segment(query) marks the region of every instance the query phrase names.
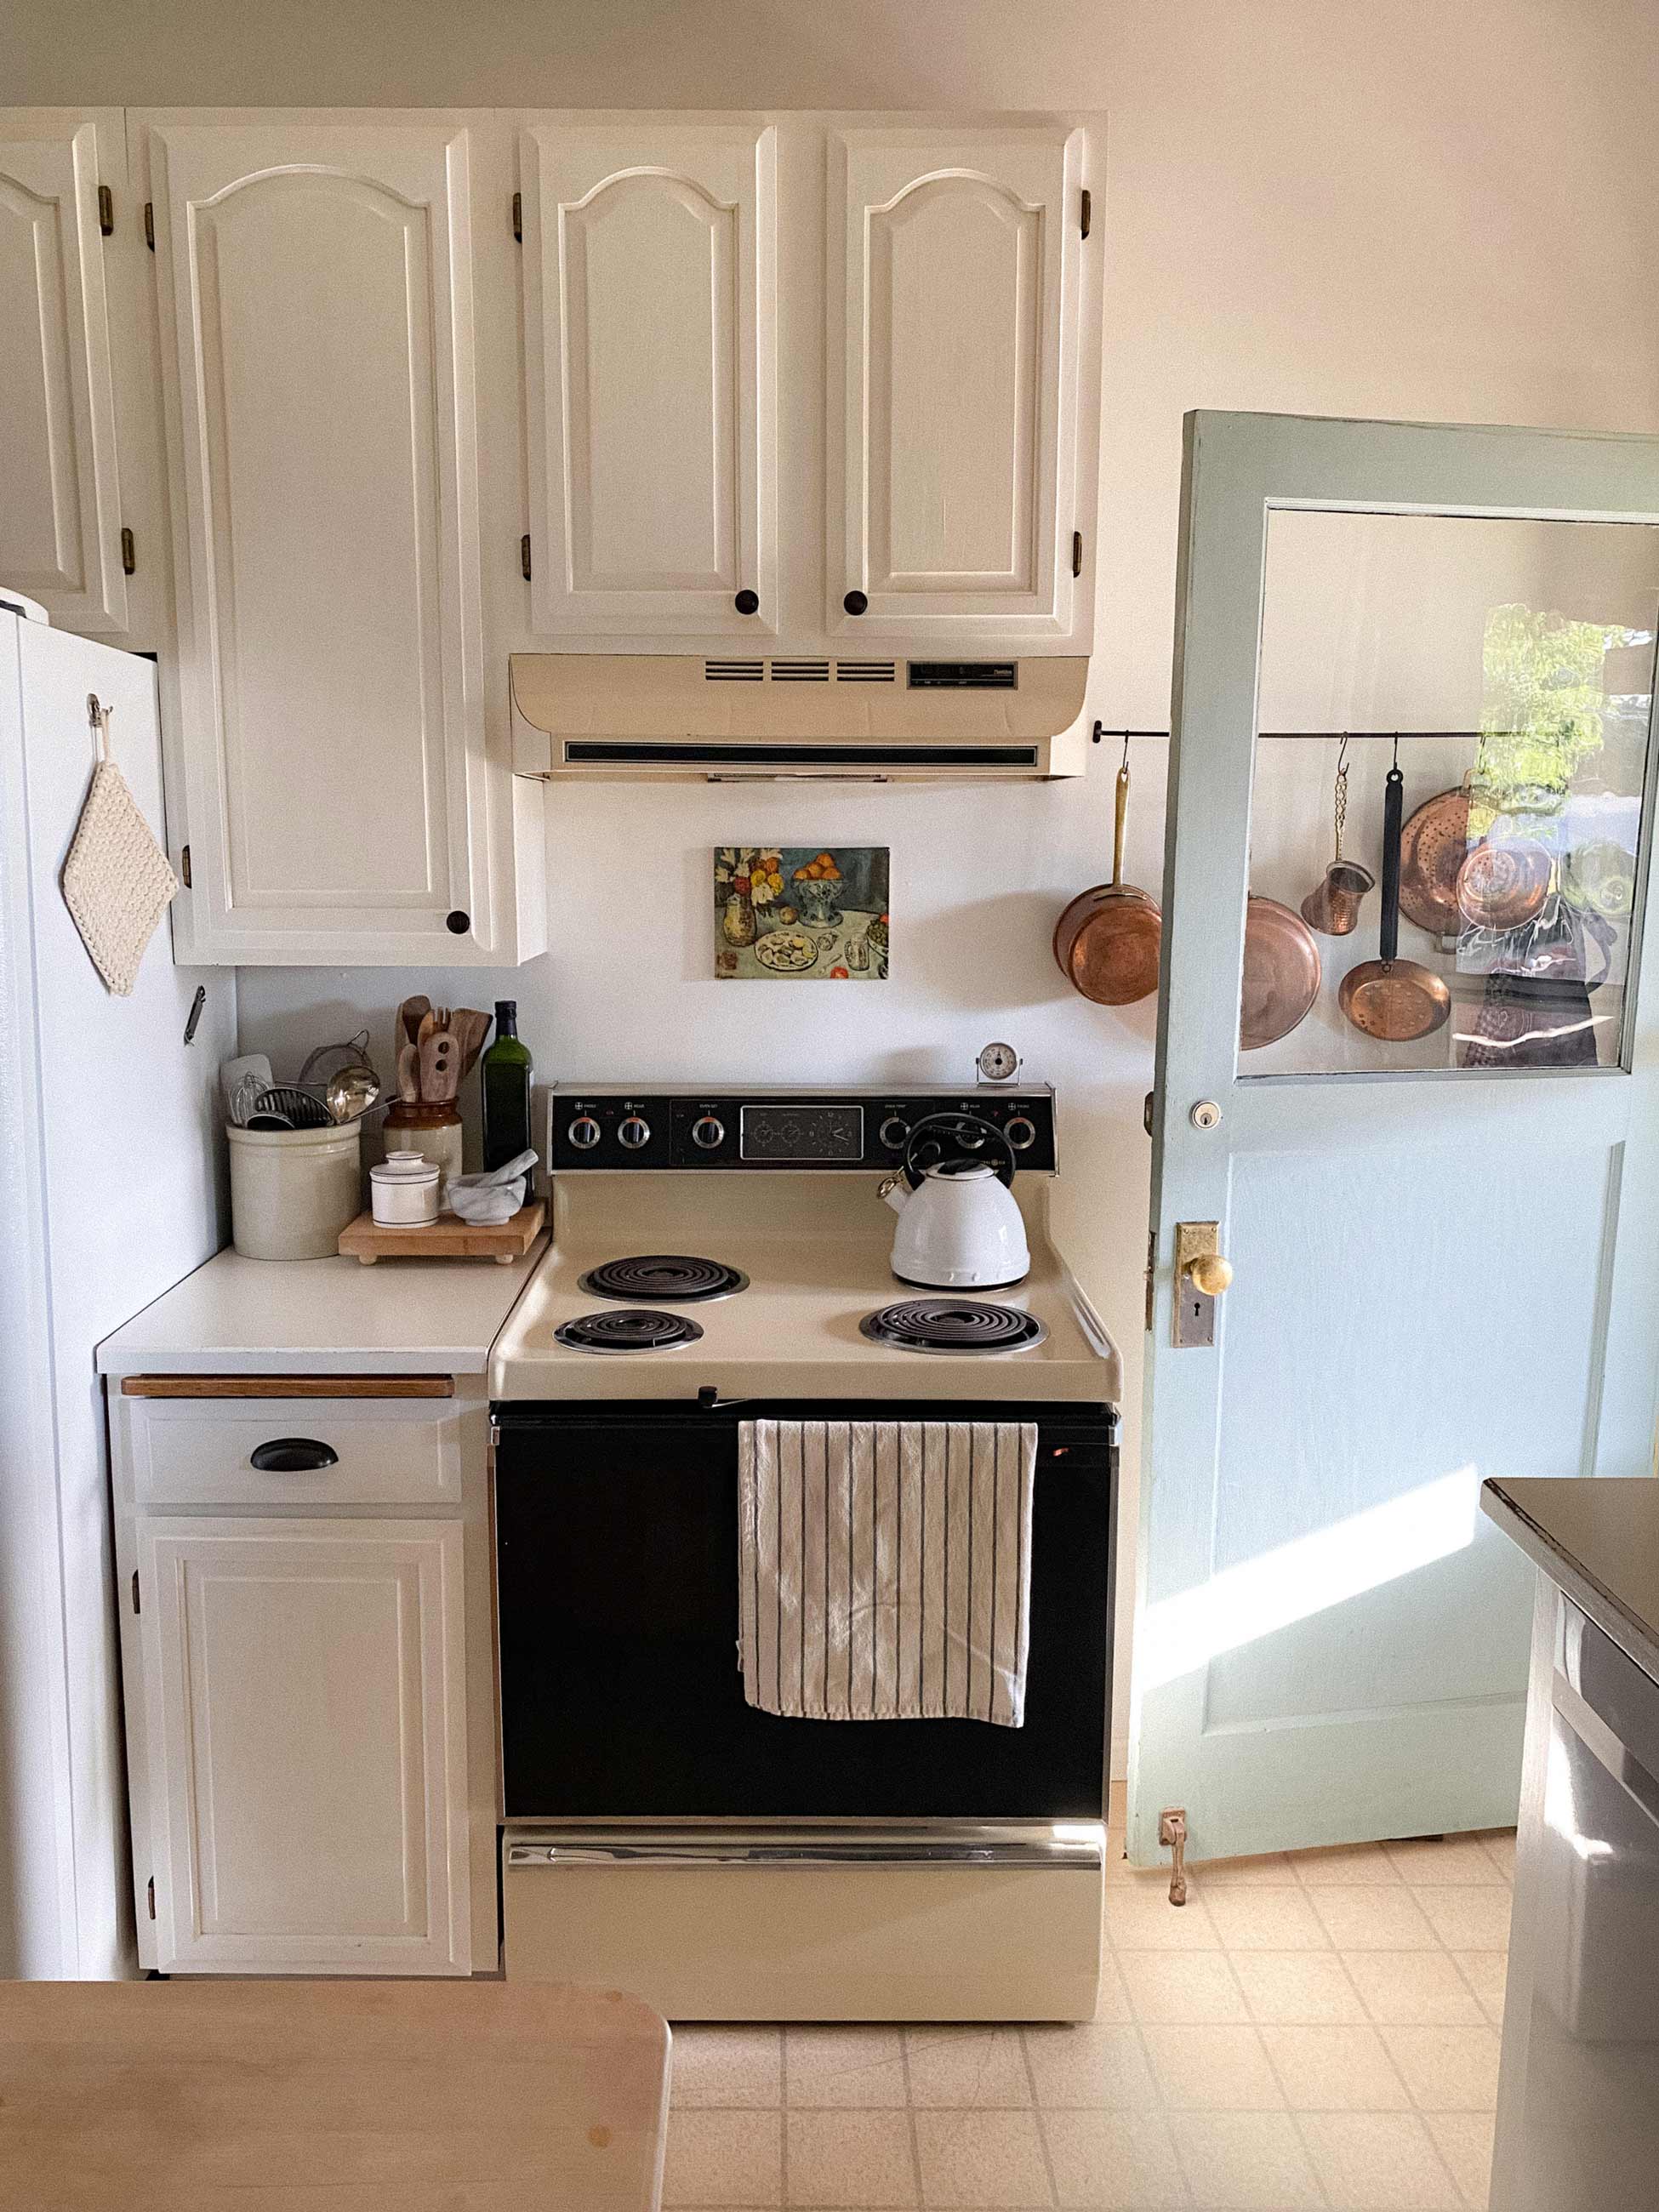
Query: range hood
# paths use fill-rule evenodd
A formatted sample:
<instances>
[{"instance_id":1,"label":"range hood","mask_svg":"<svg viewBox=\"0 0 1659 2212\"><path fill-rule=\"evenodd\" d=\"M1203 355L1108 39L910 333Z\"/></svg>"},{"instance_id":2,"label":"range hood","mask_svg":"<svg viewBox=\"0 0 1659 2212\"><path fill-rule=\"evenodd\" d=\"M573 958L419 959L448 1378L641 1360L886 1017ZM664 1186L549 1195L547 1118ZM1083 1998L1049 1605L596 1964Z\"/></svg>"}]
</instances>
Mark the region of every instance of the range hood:
<instances>
[{"instance_id":1,"label":"range hood","mask_svg":"<svg viewBox=\"0 0 1659 2212\"><path fill-rule=\"evenodd\" d=\"M556 654L514 654L510 663L515 771L540 777L890 781L1054 779L1082 774L1088 746L1083 709L1088 663L1085 657L953 659Z\"/></svg>"}]
</instances>

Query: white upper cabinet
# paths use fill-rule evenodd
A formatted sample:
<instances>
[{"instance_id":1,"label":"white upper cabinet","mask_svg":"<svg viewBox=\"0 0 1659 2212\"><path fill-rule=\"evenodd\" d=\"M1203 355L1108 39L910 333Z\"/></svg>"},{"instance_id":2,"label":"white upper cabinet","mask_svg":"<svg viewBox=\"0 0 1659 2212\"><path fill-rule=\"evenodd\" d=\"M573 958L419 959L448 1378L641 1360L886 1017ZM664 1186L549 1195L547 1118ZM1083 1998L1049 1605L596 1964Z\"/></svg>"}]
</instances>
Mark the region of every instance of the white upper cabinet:
<instances>
[{"instance_id":1,"label":"white upper cabinet","mask_svg":"<svg viewBox=\"0 0 1659 2212\"><path fill-rule=\"evenodd\" d=\"M128 589L123 566L121 489L100 186L109 193L110 220L125 180L125 131L119 112L88 115L0 111L0 581L42 603L60 626L90 635L119 635L128 629ZM130 226L137 214L129 203L121 210Z\"/></svg>"},{"instance_id":2,"label":"white upper cabinet","mask_svg":"<svg viewBox=\"0 0 1659 2212\"><path fill-rule=\"evenodd\" d=\"M1058 119L976 127L946 121L833 125L828 159L829 357L826 625L838 637L919 636L969 641L993 634L1014 644L1061 640L1087 650L1092 568L1073 580L1075 531L1080 565L1095 522L1092 410L1086 447L1079 448L1079 364L1086 350L1092 381L1098 337L1083 320L1085 131Z\"/></svg>"},{"instance_id":3,"label":"white upper cabinet","mask_svg":"<svg viewBox=\"0 0 1659 2212\"><path fill-rule=\"evenodd\" d=\"M491 775L487 748L474 290L474 198L489 191L498 226L505 200L506 135L488 188L474 181L475 129L438 116L420 121L151 122L149 135L175 523L180 702L192 885L179 921L189 957L247 962L406 963L520 959L540 946L519 940L505 771ZM490 805L501 817L492 854Z\"/></svg>"},{"instance_id":4,"label":"white upper cabinet","mask_svg":"<svg viewBox=\"0 0 1659 2212\"><path fill-rule=\"evenodd\" d=\"M521 137L526 358L529 415L532 629L552 638L762 638L779 628L775 466L776 331L775 131L751 119L568 115L534 118Z\"/></svg>"}]
</instances>

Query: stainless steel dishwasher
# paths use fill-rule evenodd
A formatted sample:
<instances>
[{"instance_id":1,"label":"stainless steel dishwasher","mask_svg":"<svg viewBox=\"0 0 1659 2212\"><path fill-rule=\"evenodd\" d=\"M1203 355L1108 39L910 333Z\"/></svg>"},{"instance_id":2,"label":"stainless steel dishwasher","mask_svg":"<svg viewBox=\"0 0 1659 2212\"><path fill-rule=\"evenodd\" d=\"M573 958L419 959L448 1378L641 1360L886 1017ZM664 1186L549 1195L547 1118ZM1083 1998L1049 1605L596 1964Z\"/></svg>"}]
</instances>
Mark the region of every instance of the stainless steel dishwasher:
<instances>
[{"instance_id":1,"label":"stainless steel dishwasher","mask_svg":"<svg viewBox=\"0 0 1659 2212\"><path fill-rule=\"evenodd\" d=\"M1492 2212L1637 2212L1659 2206L1659 1686L1565 1597L1546 1587L1537 1621L1492 2191Z\"/></svg>"}]
</instances>

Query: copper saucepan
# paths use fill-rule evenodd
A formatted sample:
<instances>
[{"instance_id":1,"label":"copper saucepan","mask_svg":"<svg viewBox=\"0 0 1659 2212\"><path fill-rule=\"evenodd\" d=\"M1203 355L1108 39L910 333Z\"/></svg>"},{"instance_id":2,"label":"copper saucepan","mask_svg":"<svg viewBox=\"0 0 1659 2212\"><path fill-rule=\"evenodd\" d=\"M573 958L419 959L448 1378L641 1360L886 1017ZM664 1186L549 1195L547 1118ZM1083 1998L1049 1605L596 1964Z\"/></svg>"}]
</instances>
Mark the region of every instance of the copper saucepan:
<instances>
[{"instance_id":1,"label":"copper saucepan","mask_svg":"<svg viewBox=\"0 0 1659 2212\"><path fill-rule=\"evenodd\" d=\"M1322 963L1316 942L1306 921L1290 907L1267 897L1252 894L1248 896L1240 999L1240 1047L1246 1051L1261 1048L1288 1035L1305 1017L1317 999L1322 980Z\"/></svg>"},{"instance_id":2,"label":"copper saucepan","mask_svg":"<svg viewBox=\"0 0 1659 2212\"><path fill-rule=\"evenodd\" d=\"M1057 965L1080 994L1096 1004L1125 1006L1153 994L1158 987L1161 931L1160 908L1147 892L1122 882L1123 848L1130 779L1126 742L1125 757L1116 779L1112 882L1080 894L1068 903L1056 923L1053 943Z\"/></svg>"},{"instance_id":3,"label":"copper saucepan","mask_svg":"<svg viewBox=\"0 0 1659 2212\"><path fill-rule=\"evenodd\" d=\"M1339 991L1339 1006L1345 1017L1363 1033L1385 1042L1413 1042L1432 1033L1449 1019L1451 995L1444 980L1419 962L1398 957L1399 915L1401 906L1403 775L1397 765L1389 769L1385 786L1381 925L1378 958L1358 964L1345 977ZM1467 794L1440 794L1461 799L1467 823Z\"/></svg>"}]
</instances>

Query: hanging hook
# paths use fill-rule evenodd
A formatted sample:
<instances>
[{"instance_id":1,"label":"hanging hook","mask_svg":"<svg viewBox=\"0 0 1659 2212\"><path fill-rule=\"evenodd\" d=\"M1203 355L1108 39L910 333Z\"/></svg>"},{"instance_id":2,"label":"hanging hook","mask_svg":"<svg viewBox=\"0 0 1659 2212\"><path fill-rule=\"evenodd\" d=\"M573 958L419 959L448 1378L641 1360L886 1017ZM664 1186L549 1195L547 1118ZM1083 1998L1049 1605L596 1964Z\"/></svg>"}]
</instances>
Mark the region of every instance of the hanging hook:
<instances>
[{"instance_id":1,"label":"hanging hook","mask_svg":"<svg viewBox=\"0 0 1659 2212\"><path fill-rule=\"evenodd\" d=\"M1340 738L1336 772L1339 777L1344 776L1346 771L1348 753L1350 742L1350 733L1345 732Z\"/></svg>"},{"instance_id":2,"label":"hanging hook","mask_svg":"<svg viewBox=\"0 0 1659 2212\"><path fill-rule=\"evenodd\" d=\"M1400 766L1399 755L1400 732L1396 732L1393 734L1393 769L1397 771Z\"/></svg>"},{"instance_id":3,"label":"hanging hook","mask_svg":"<svg viewBox=\"0 0 1659 2212\"><path fill-rule=\"evenodd\" d=\"M1121 771L1127 773L1129 766L1130 744L1130 733L1126 729L1123 733L1123 754L1121 764Z\"/></svg>"}]
</instances>

